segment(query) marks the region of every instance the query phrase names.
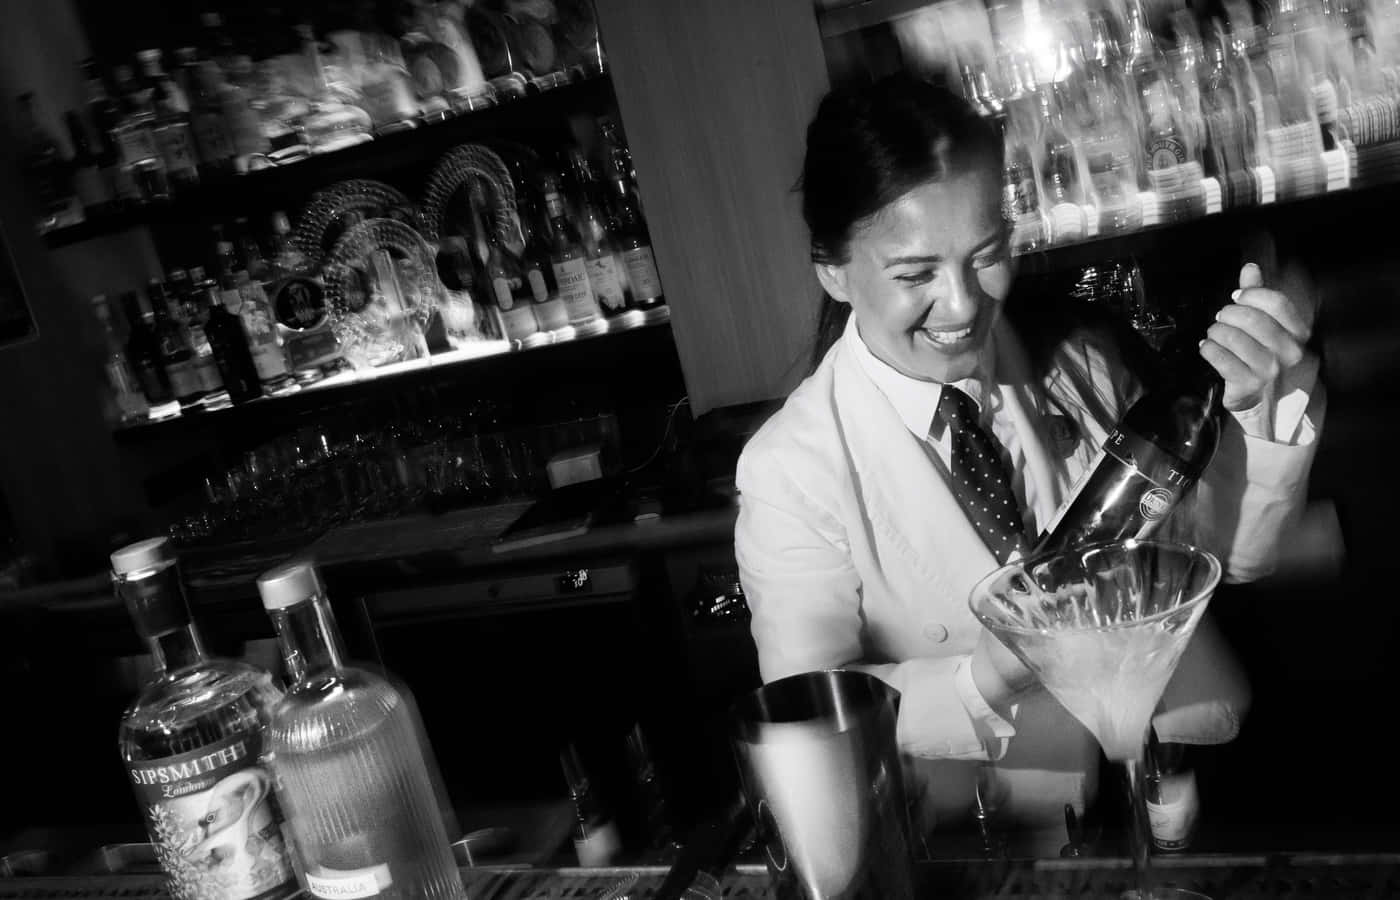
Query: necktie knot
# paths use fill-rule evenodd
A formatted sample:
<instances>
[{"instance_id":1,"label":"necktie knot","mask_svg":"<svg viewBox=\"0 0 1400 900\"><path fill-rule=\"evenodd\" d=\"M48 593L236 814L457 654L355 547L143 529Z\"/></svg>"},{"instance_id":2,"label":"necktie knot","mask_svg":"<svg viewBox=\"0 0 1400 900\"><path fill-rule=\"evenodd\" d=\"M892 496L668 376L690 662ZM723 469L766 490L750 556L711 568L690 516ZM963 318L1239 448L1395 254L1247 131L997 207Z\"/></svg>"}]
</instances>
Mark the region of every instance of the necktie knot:
<instances>
[{"instance_id":1,"label":"necktie knot","mask_svg":"<svg viewBox=\"0 0 1400 900\"><path fill-rule=\"evenodd\" d=\"M945 423L951 446L951 485L953 493L968 518L999 562L1004 564L1015 551L1025 547L1025 535L1019 507L1011 487L1011 478L1004 461L1002 447L994 435L980 426L977 406L966 393L946 384L939 399L937 416Z\"/></svg>"},{"instance_id":2,"label":"necktie knot","mask_svg":"<svg viewBox=\"0 0 1400 900\"><path fill-rule=\"evenodd\" d=\"M960 430L970 424L976 426L980 415L978 407L967 393L951 385L943 385L937 409L938 416L945 425L955 430Z\"/></svg>"}]
</instances>

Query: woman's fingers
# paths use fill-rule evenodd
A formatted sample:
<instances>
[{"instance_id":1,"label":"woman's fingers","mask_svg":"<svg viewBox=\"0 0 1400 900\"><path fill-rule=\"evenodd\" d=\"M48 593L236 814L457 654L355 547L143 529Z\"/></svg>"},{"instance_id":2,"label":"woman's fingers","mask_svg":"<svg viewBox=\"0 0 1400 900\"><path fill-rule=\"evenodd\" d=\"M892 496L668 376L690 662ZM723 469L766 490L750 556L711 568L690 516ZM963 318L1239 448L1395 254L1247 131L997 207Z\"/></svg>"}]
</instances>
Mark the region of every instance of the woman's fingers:
<instances>
[{"instance_id":1,"label":"woman's fingers","mask_svg":"<svg viewBox=\"0 0 1400 900\"><path fill-rule=\"evenodd\" d=\"M1242 268L1240 273L1239 284L1240 289L1243 290L1262 287L1264 283L1263 278L1262 270L1259 265L1252 263L1247 263Z\"/></svg>"},{"instance_id":2,"label":"woman's fingers","mask_svg":"<svg viewBox=\"0 0 1400 900\"><path fill-rule=\"evenodd\" d=\"M1226 384L1222 404L1229 410L1236 411L1252 408L1268 396L1279 373L1278 361L1264 346L1240 329L1217 321L1207 331L1208 336L1200 345L1200 354L1221 376Z\"/></svg>"},{"instance_id":3,"label":"woman's fingers","mask_svg":"<svg viewBox=\"0 0 1400 900\"><path fill-rule=\"evenodd\" d=\"M1222 308L1216 315L1217 321L1237 328L1269 351L1285 370L1296 365L1303 359L1304 350L1296 336L1271 314L1254 306L1236 303Z\"/></svg>"},{"instance_id":4,"label":"woman's fingers","mask_svg":"<svg viewBox=\"0 0 1400 900\"><path fill-rule=\"evenodd\" d=\"M1297 342L1304 344L1311 338L1311 316L1299 307L1287 294L1265 288L1241 289L1234 299L1236 304L1254 308L1270 316L1289 332Z\"/></svg>"}]
</instances>

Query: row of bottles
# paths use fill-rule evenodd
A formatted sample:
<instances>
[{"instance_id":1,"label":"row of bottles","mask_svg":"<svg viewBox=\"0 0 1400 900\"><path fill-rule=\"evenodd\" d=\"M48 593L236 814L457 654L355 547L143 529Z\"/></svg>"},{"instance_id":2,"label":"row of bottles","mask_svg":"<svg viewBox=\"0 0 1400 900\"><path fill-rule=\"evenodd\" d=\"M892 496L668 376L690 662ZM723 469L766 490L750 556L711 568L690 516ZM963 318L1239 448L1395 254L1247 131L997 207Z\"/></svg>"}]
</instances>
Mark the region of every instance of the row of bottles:
<instances>
[{"instance_id":1,"label":"row of bottles","mask_svg":"<svg viewBox=\"0 0 1400 900\"><path fill-rule=\"evenodd\" d=\"M93 296L91 306L102 331L104 346L103 370L116 421L127 423L161 418L202 409L215 409L294 389L301 383L318 380L335 361L335 342L327 327L319 286L299 253L290 245L285 215L275 216L272 259L265 260L257 243L247 238L238 249L231 240L216 240L212 277L200 266L170 270L165 280L151 278L143 295L133 290L122 293L120 319L105 295Z\"/></svg>"},{"instance_id":2,"label":"row of bottles","mask_svg":"<svg viewBox=\"0 0 1400 900\"><path fill-rule=\"evenodd\" d=\"M975 28L950 13L943 25L949 42L913 65L955 72L970 103L1002 126L1005 143L1004 204L1019 252L1099 234L1188 219L1233 206L1308 196L1349 184L1356 146L1397 139L1397 54L1385 8L1311 0L1279 0L1266 22L1258 24L1248 3L1224 2L1221 14L1205 18L1184 7L1149 6L1140 0L1008 0L993 5Z\"/></svg>"},{"instance_id":3,"label":"row of bottles","mask_svg":"<svg viewBox=\"0 0 1400 900\"><path fill-rule=\"evenodd\" d=\"M514 96L604 69L591 3L572 3L559 10L501 9L488 1L464 10L448 3L419 8L401 40L368 25L319 35L310 24L265 23L272 32L248 35L242 47L215 11L203 14L199 31L185 47L140 50L134 60L104 68L92 59L82 64L87 93L85 108L63 114L70 154L42 126L31 94L20 98L26 174L40 207L40 228L62 227L116 207L162 201L202 183L336 149L462 111L493 104L498 96Z\"/></svg>"},{"instance_id":4,"label":"row of bottles","mask_svg":"<svg viewBox=\"0 0 1400 900\"><path fill-rule=\"evenodd\" d=\"M167 539L157 538L126 546L111 555L113 583L154 660L155 674L122 716L118 746L174 900L264 900L305 894L317 898L463 898L452 842L457 836L456 820L411 691L391 674L349 661L321 576L310 562L291 561L260 575L257 590L275 631L289 682L284 692L270 672L246 663L209 656L190 614L178 565ZM575 844L582 865L614 864L624 843L607 805L572 743L560 756L578 816ZM642 808L639 822L649 851L675 852L655 764L639 726L627 738L628 791Z\"/></svg>"}]
</instances>

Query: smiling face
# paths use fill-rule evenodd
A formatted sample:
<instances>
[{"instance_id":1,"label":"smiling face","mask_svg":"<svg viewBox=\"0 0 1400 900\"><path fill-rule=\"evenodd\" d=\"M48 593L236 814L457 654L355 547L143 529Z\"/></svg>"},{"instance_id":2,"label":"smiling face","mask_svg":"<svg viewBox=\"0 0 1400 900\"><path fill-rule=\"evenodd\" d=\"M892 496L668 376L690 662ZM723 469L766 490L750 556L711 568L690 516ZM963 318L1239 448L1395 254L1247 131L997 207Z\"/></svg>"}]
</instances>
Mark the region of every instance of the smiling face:
<instances>
[{"instance_id":1,"label":"smiling face","mask_svg":"<svg viewBox=\"0 0 1400 900\"><path fill-rule=\"evenodd\" d=\"M861 337L875 356L910 378L945 383L970 377L976 371L1015 275L1001 211L997 173L991 166L978 166L916 187L856 227L849 242L847 263L816 266L819 279L833 299L851 304Z\"/></svg>"}]
</instances>

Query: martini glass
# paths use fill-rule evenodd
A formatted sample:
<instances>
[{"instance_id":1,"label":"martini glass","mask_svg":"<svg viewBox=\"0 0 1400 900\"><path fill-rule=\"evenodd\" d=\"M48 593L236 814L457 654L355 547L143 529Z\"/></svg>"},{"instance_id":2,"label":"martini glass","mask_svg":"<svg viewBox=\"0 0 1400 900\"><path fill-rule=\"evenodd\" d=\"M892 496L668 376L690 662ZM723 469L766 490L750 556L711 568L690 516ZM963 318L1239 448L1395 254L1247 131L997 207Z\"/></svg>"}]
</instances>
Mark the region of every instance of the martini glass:
<instances>
[{"instance_id":1,"label":"martini glass","mask_svg":"<svg viewBox=\"0 0 1400 900\"><path fill-rule=\"evenodd\" d=\"M1185 544L1129 539L1081 546L1010 563L987 576L971 591L972 613L1034 672L1047 690L1097 738L1110 761L1124 764L1130 793L1132 852L1138 890L1125 892L1124 900L1207 900L1195 892L1153 886L1150 864L1150 834L1144 794L1143 749L1152 715L1220 578L1220 563L1212 554Z\"/></svg>"}]
</instances>

